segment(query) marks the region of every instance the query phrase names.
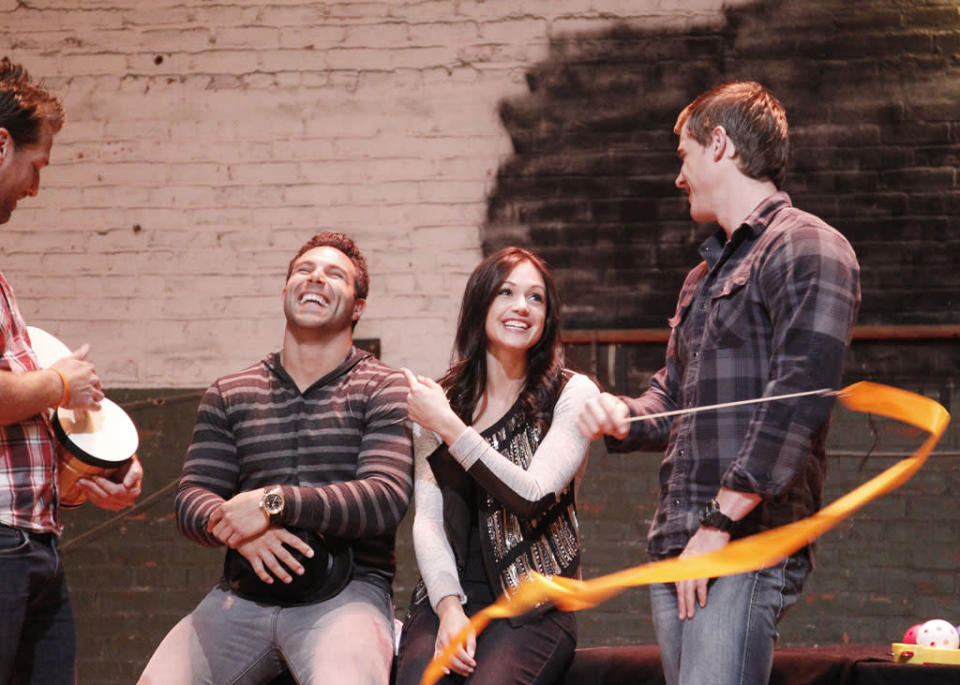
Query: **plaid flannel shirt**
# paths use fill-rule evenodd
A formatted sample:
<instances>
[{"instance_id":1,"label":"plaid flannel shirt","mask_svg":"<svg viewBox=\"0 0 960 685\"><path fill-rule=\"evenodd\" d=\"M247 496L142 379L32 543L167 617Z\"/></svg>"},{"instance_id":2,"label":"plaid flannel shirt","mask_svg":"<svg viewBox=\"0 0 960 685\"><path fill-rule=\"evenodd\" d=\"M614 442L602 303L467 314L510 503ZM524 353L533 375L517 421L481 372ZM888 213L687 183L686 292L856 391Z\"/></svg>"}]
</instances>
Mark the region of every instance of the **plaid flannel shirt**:
<instances>
[{"instance_id":1,"label":"plaid flannel shirt","mask_svg":"<svg viewBox=\"0 0 960 685\"><path fill-rule=\"evenodd\" d=\"M839 386L844 356L860 301L859 268L853 249L841 234L816 217L793 207L787 194L779 191L763 201L727 241L722 230L711 236L699 248L704 260L687 275L672 319L665 366L653 377L650 388L639 398L624 398L632 416ZM658 507L648 537L648 551L653 559L678 555L699 526L698 514L720 487L762 495L762 502L743 520L736 533L737 538L804 518L820 509L825 471L825 440L834 398L810 396L633 423L625 441L607 440L610 450L667 449L659 471Z\"/></svg>"},{"instance_id":2,"label":"plaid flannel shirt","mask_svg":"<svg viewBox=\"0 0 960 685\"><path fill-rule=\"evenodd\" d=\"M56 484L57 454L58 447L46 414L38 414L21 422L0 427L0 524L37 532L61 533ZM0 273L0 363L0 370L21 373L38 370L39 366L30 344L25 323L20 313L11 287ZM0 402L4 395L0 387Z\"/></svg>"}]
</instances>

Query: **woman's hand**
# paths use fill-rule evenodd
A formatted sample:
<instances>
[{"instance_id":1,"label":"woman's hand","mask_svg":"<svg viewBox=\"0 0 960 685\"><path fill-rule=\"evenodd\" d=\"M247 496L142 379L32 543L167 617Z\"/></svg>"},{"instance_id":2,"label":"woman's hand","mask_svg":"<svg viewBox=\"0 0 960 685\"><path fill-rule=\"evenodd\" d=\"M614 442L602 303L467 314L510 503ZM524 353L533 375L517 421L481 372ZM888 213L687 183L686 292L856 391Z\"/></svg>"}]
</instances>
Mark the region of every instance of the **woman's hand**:
<instances>
[{"instance_id":1,"label":"woman's hand","mask_svg":"<svg viewBox=\"0 0 960 685\"><path fill-rule=\"evenodd\" d=\"M408 414L411 419L425 428L436 433L449 445L456 441L467 427L464 423L452 410L444 392L440 385L430 378L415 375L409 369L401 368L410 386L410 392L407 399L408 403Z\"/></svg>"},{"instance_id":2,"label":"woman's hand","mask_svg":"<svg viewBox=\"0 0 960 685\"><path fill-rule=\"evenodd\" d=\"M435 657L440 655L446 648L470 622L465 613L459 599L456 595L448 595L440 600L437 606L437 611L440 621L435 646ZM449 669L462 676L469 676L477 666L474 658L476 647L476 632L470 628L465 644L459 646L452 656Z\"/></svg>"}]
</instances>

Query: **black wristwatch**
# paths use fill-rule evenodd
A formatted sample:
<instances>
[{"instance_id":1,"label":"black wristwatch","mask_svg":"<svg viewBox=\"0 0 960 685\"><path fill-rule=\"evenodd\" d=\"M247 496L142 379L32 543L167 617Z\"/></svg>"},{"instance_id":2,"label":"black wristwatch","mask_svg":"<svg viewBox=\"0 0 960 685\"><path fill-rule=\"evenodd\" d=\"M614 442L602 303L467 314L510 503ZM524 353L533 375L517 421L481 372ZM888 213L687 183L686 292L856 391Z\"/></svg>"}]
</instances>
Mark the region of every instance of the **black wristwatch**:
<instances>
[{"instance_id":1,"label":"black wristwatch","mask_svg":"<svg viewBox=\"0 0 960 685\"><path fill-rule=\"evenodd\" d=\"M725 515L720 511L719 505L716 499L711 499L706 505L699 515L699 523L703 526L720 530L724 532L732 533L739 523L734 521Z\"/></svg>"},{"instance_id":2,"label":"black wristwatch","mask_svg":"<svg viewBox=\"0 0 960 685\"><path fill-rule=\"evenodd\" d=\"M279 524L284 508L285 501L280 487L276 487L265 491L260 501L259 506L266 514L271 524Z\"/></svg>"}]
</instances>

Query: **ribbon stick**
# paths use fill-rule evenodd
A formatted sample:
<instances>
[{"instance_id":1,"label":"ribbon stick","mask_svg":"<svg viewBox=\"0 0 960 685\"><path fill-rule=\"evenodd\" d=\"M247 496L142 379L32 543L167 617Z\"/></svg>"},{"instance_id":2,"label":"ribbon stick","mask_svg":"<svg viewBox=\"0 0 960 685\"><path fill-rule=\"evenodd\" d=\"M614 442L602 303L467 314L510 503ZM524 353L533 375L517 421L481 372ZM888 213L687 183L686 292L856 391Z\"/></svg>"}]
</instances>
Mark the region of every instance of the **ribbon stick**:
<instances>
[{"instance_id":1,"label":"ribbon stick","mask_svg":"<svg viewBox=\"0 0 960 685\"><path fill-rule=\"evenodd\" d=\"M927 431L930 435L914 453L809 517L778 528L733 541L720 550L685 559L675 558L646 564L585 581L559 577L546 577L534 572L528 575L510 596L503 595L494 603L472 616L469 623L428 666L421 680L421 685L432 685L443 676L456 649L464 644L470 631L479 634L492 619L519 616L547 602L552 602L560 610L575 611L593 607L627 588L641 585L725 576L764 568L799 550L873 500L903 484L923 465L945 430L950 418L944 407L932 399L897 388L861 381L836 392L839 402L852 411L877 414L906 423Z\"/></svg>"},{"instance_id":2,"label":"ribbon stick","mask_svg":"<svg viewBox=\"0 0 960 685\"><path fill-rule=\"evenodd\" d=\"M800 397L815 395L825 396L838 394L843 391L835 391L829 388L822 388L817 390L771 396L767 396L751 399L673 410L627 418L625 422L647 421L665 417L709 411L744 405L769 402Z\"/></svg>"}]
</instances>

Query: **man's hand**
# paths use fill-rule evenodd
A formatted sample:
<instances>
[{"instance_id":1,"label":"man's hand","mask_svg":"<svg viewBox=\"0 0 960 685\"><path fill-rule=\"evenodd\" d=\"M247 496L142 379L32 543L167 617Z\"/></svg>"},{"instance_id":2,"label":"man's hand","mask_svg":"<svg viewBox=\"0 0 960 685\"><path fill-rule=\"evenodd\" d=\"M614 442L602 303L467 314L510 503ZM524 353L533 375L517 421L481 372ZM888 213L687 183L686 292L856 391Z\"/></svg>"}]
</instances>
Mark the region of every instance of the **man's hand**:
<instances>
[{"instance_id":1,"label":"man's hand","mask_svg":"<svg viewBox=\"0 0 960 685\"><path fill-rule=\"evenodd\" d=\"M229 547L237 548L240 543L261 533L267 529L269 522L267 514L260 508L259 504L263 495L264 489L258 489L240 493L218 506L211 515L208 522L208 531Z\"/></svg>"},{"instance_id":2,"label":"man's hand","mask_svg":"<svg viewBox=\"0 0 960 685\"><path fill-rule=\"evenodd\" d=\"M586 401L582 410L576 421L576 426L583 436L589 440L594 440L604 435L610 435L618 439L622 439L626 437L629 431L629 424L626 420L629 416L629 411L626 404L617 397L609 393L601 393L600 395L593 397Z\"/></svg>"},{"instance_id":3,"label":"man's hand","mask_svg":"<svg viewBox=\"0 0 960 685\"><path fill-rule=\"evenodd\" d=\"M101 508L112 511L118 511L132 505L140 494L142 488L143 468L137 456L133 455L131 461L122 469L109 478L94 475L90 477L78 479L77 485L92 503Z\"/></svg>"},{"instance_id":4,"label":"man's hand","mask_svg":"<svg viewBox=\"0 0 960 685\"><path fill-rule=\"evenodd\" d=\"M438 602L437 611L440 621L435 646L435 657L441 654L449 644L470 622L464 611L459 599L456 595L447 595ZM468 676L475 670L476 632L471 630L464 645L460 646L454 653L449 667L456 673L463 676Z\"/></svg>"},{"instance_id":5,"label":"man's hand","mask_svg":"<svg viewBox=\"0 0 960 685\"><path fill-rule=\"evenodd\" d=\"M678 605L678 618L682 620L692 618L695 614L697 603L702 609L707 603L708 578L676 582ZM700 527L690 539L679 558L686 558L715 551L727 545L730 540L730 534L719 529Z\"/></svg>"},{"instance_id":6,"label":"man's hand","mask_svg":"<svg viewBox=\"0 0 960 685\"><path fill-rule=\"evenodd\" d=\"M284 528L278 527L270 527L260 534L237 545L235 549L248 560L257 576L265 583L272 584L273 580L267 569L284 583L290 583L293 579L287 569L298 575L304 574L304 568L293 556L289 550L284 547L284 543L299 551L307 557L312 558L315 552L306 542Z\"/></svg>"},{"instance_id":7,"label":"man's hand","mask_svg":"<svg viewBox=\"0 0 960 685\"><path fill-rule=\"evenodd\" d=\"M63 407L67 409L77 409L96 410L100 408L100 402L104 397L100 380L92 363L86 360L90 345L84 344L68 356L53 363L51 367L61 372L67 380L69 387L67 400Z\"/></svg>"},{"instance_id":8,"label":"man's hand","mask_svg":"<svg viewBox=\"0 0 960 685\"><path fill-rule=\"evenodd\" d=\"M715 497L722 512L734 521L740 521L763 500L759 494L735 491L722 486ZM708 578L676 582L678 601L678 616L681 621L694 616L698 599L701 608L706 606ZM689 540L679 558L685 558L719 550L730 542L730 534L715 528L701 526Z\"/></svg>"}]
</instances>

